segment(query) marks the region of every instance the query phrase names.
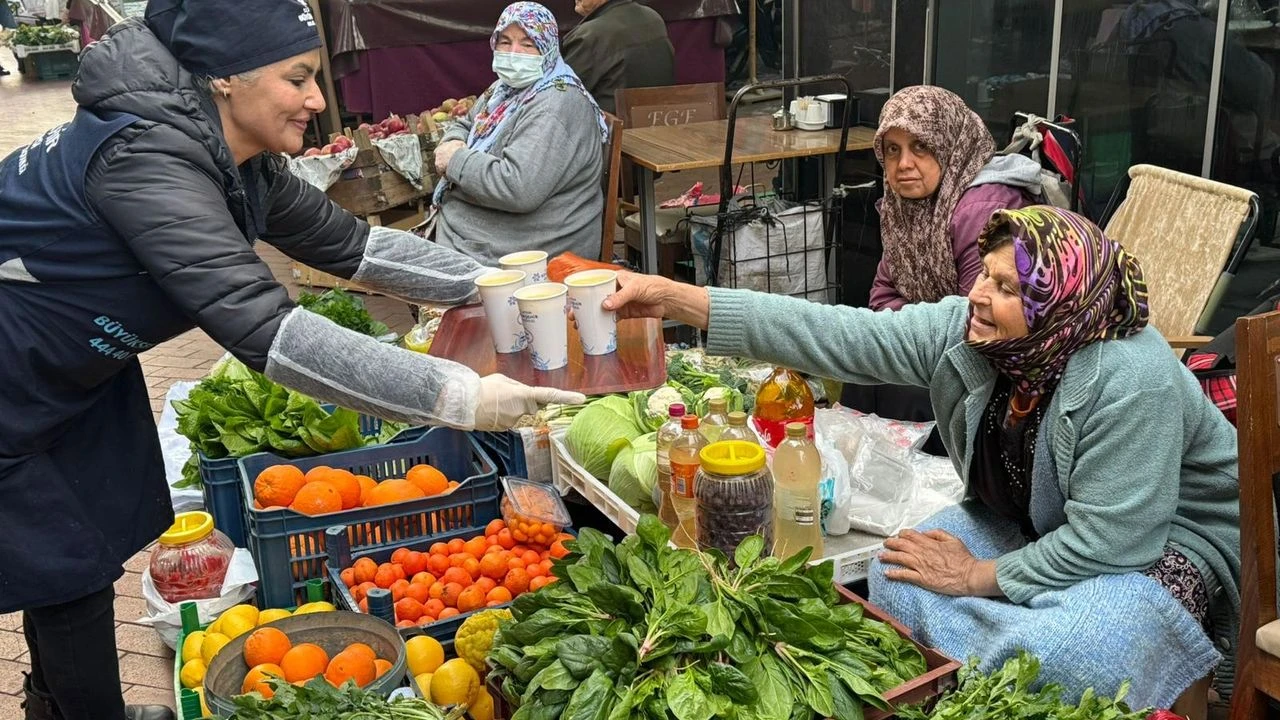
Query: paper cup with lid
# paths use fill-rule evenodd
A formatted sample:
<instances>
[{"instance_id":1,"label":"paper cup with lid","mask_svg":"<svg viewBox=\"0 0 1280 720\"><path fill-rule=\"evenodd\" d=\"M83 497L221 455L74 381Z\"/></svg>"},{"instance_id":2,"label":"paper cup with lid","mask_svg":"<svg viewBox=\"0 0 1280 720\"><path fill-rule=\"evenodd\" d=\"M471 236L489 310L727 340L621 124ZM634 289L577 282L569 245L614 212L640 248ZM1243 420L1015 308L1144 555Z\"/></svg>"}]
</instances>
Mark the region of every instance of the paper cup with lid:
<instances>
[{"instance_id":1,"label":"paper cup with lid","mask_svg":"<svg viewBox=\"0 0 1280 720\"><path fill-rule=\"evenodd\" d=\"M527 334L521 322L518 304L514 296L514 292L525 285L526 277L524 272L516 270L494 270L475 279L475 284L479 292L495 350L499 354L515 353L524 350L528 344Z\"/></svg>"},{"instance_id":2,"label":"paper cup with lid","mask_svg":"<svg viewBox=\"0 0 1280 720\"><path fill-rule=\"evenodd\" d=\"M560 283L539 283L519 288L514 294L519 307L521 321L528 336L533 368L542 371L554 370L568 365L567 318L567 287Z\"/></svg>"},{"instance_id":3,"label":"paper cup with lid","mask_svg":"<svg viewBox=\"0 0 1280 720\"><path fill-rule=\"evenodd\" d=\"M615 312L603 310L603 301L617 288L617 271L603 269L591 269L571 274L565 280L568 290L569 304L573 311L583 352L587 355L604 355L617 351L617 320Z\"/></svg>"},{"instance_id":4,"label":"paper cup with lid","mask_svg":"<svg viewBox=\"0 0 1280 720\"><path fill-rule=\"evenodd\" d=\"M548 253L540 250L531 250L512 253L499 258L499 264L502 269L526 272L526 285L548 282Z\"/></svg>"}]
</instances>

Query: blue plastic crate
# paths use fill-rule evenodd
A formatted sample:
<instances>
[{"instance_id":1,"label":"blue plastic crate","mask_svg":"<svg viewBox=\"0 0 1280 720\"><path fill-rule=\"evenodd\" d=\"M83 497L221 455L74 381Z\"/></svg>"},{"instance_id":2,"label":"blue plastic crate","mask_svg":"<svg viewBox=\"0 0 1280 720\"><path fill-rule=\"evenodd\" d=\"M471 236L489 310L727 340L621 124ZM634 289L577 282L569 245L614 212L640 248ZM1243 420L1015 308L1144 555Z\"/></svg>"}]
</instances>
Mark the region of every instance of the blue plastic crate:
<instances>
[{"instance_id":1,"label":"blue plastic crate","mask_svg":"<svg viewBox=\"0 0 1280 720\"><path fill-rule=\"evenodd\" d=\"M528 478L528 470L524 444L522 436L515 431L504 431L502 432L480 432L476 433L479 442L491 455L498 464L501 471L504 475Z\"/></svg>"},{"instance_id":2,"label":"blue plastic crate","mask_svg":"<svg viewBox=\"0 0 1280 720\"><path fill-rule=\"evenodd\" d=\"M32 75L39 80L61 80L74 78L78 69L79 60L76 52L68 50L31 53L21 61L25 73Z\"/></svg>"},{"instance_id":3,"label":"blue plastic crate","mask_svg":"<svg viewBox=\"0 0 1280 720\"><path fill-rule=\"evenodd\" d=\"M240 473L236 458L211 459L199 452L198 456L199 470L203 486L203 497L205 509L213 516L216 528L223 533L238 547L247 547L248 536L245 517L246 507L240 484ZM382 431L383 419L373 416L362 414L358 417L360 432L365 437L375 437ZM417 439L427 431L426 427L407 428L395 436L390 442L397 443ZM335 409L331 404L321 406L331 412Z\"/></svg>"},{"instance_id":4,"label":"blue plastic crate","mask_svg":"<svg viewBox=\"0 0 1280 720\"><path fill-rule=\"evenodd\" d=\"M257 510L245 499L248 543L259 573L259 599L263 607L284 607L300 601L308 579L327 577L325 531L335 525L348 525L350 547L357 551L376 550L465 528L482 527L501 516L499 483L495 464L470 434L455 429L439 427L428 430L417 439L307 458L289 459L264 452L239 459L243 498L252 498L252 479L270 465L291 464L305 472L321 464L381 480L405 475L416 464L430 464L461 485L448 494L382 506L358 508L316 516L307 516L288 509Z\"/></svg>"}]
</instances>

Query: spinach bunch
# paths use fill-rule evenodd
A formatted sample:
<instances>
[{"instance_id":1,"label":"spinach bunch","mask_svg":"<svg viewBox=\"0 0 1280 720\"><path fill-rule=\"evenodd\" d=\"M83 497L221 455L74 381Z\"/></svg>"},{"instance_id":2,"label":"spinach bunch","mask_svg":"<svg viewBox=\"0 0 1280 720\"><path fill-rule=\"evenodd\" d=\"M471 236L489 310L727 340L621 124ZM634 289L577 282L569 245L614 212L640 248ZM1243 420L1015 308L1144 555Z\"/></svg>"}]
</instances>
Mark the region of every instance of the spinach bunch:
<instances>
[{"instance_id":1,"label":"spinach bunch","mask_svg":"<svg viewBox=\"0 0 1280 720\"><path fill-rule=\"evenodd\" d=\"M276 678L269 678L268 682L274 690L274 698L266 699L256 693L239 696L234 699L236 710L229 720L455 720L461 717L465 708L454 709L448 715L434 704L420 698L404 698L390 700L358 687L350 680L341 687L334 687L320 677L300 687Z\"/></svg>"},{"instance_id":2,"label":"spinach bunch","mask_svg":"<svg viewBox=\"0 0 1280 720\"><path fill-rule=\"evenodd\" d=\"M615 546L602 534L587 528L570 544L571 554L555 564L554 573L562 581L515 599L512 621L499 629L489 659L504 697L519 709L510 720L619 720L626 718L705 720L715 717L748 720L784 720L823 717L861 719L864 707L888 708L880 693L926 671L925 661L913 645L886 625L862 616L860 605L837 605L830 562L809 568L807 551L785 560L761 556L765 542L756 536L741 543L732 562L718 550L704 553L669 547L670 531L653 515L642 516L636 533Z\"/></svg>"},{"instance_id":3,"label":"spinach bunch","mask_svg":"<svg viewBox=\"0 0 1280 720\"><path fill-rule=\"evenodd\" d=\"M1151 710L1132 711L1123 702L1129 684L1123 684L1114 698L1098 696L1090 688L1084 692L1078 703L1072 704L1063 701L1064 688L1056 684L1048 684L1034 691L1039 675L1040 661L1031 654L1022 651L989 676L978 672L976 661L972 661L961 670L957 690L940 700L930 713L919 707L900 708L896 714L902 720L1145 720Z\"/></svg>"},{"instance_id":4,"label":"spinach bunch","mask_svg":"<svg viewBox=\"0 0 1280 720\"><path fill-rule=\"evenodd\" d=\"M375 320L367 310L362 300L354 295L336 287L318 295L304 291L298 295L297 304L303 308L321 315L346 328L359 333L376 337L388 333L390 329L384 324Z\"/></svg>"},{"instance_id":5,"label":"spinach bunch","mask_svg":"<svg viewBox=\"0 0 1280 720\"><path fill-rule=\"evenodd\" d=\"M11 44L19 46L42 46L59 45L67 43L78 38L78 33L73 29L63 24L41 25L21 25L12 33Z\"/></svg>"}]
</instances>

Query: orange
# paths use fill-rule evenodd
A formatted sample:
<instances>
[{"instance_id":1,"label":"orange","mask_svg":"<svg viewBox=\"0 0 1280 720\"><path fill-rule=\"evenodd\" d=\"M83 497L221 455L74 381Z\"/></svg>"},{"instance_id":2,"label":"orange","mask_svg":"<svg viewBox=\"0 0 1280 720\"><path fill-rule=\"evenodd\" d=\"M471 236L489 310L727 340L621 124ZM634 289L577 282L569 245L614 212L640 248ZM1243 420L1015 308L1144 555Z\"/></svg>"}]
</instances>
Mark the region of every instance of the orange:
<instances>
[{"instance_id":1,"label":"orange","mask_svg":"<svg viewBox=\"0 0 1280 720\"><path fill-rule=\"evenodd\" d=\"M536 591L554 581L554 578L543 575L531 579L529 587L530 591Z\"/></svg>"},{"instance_id":2,"label":"orange","mask_svg":"<svg viewBox=\"0 0 1280 720\"><path fill-rule=\"evenodd\" d=\"M444 573L451 565L447 555L434 553L429 556L428 563L428 568L430 572L438 576Z\"/></svg>"},{"instance_id":3,"label":"orange","mask_svg":"<svg viewBox=\"0 0 1280 720\"><path fill-rule=\"evenodd\" d=\"M453 583L457 583L464 586L472 583L474 579L465 569L458 567L454 567L446 571L443 575L441 579L445 584Z\"/></svg>"},{"instance_id":4,"label":"orange","mask_svg":"<svg viewBox=\"0 0 1280 720\"><path fill-rule=\"evenodd\" d=\"M302 643L291 648L284 656L279 665L283 672L285 679L289 682L307 681L324 673L329 662L328 654L319 646L311 643Z\"/></svg>"},{"instance_id":5,"label":"orange","mask_svg":"<svg viewBox=\"0 0 1280 720\"><path fill-rule=\"evenodd\" d=\"M355 476L361 488L359 503L360 507L368 504L368 496L370 491L377 485L377 481L368 476L360 475Z\"/></svg>"},{"instance_id":6,"label":"orange","mask_svg":"<svg viewBox=\"0 0 1280 720\"><path fill-rule=\"evenodd\" d=\"M369 613L368 602L367 595L366 597L358 601L358 607L360 612L367 614Z\"/></svg>"},{"instance_id":7,"label":"orange","mask_svg":"<svg viewBox=\"0 0 1280 720\"><path fill-rule=\"evenodd\" d=\"M437 578L431 572L419 572L409 579L411 583L416 584L422 583L429 586L435 582Z\"/></svg>"},{"instance_id":8,"label":"orange","mask_svg":"<svg viewBox=\"0 0 1280 720\"><path fill-rule=\"evenodd\" d=\"M459 615L460 611L453 607L445 607L439 614L437 619L442 620Z\"/></svg>"},{"instance_id":9,"label":"orange","mask_svg":"<svg viewBox=\"0 0 1280 720\"><path fill-rule=\"evenodd\" d=\"M452 608L457 606L458 600L465 587L461 584L453 582L445 584L441 600L446 606Z\"/></svg>"},{"instance_id":10,"label":"orange","mask_svg":"<svg viewBox=\"0 0 1280 720\"><path fill-rule=\"evenodd\" d=\"M367 643L356 642L348 645L342 652L364 655L371 659L376 659L377 657L375 651Z\"/></svg>"},{"instance_id":11,"label":"orange","mask_svg":"<svg viewBox=\"0 0 1280 720\"><path fill-rule=\"evenodd\" d=\"M277 665L268 663L253 665L246 675L242 684L241 692L245 694L256 691L266 699L271 699L275 692L265 680L269 677L275 677L280 678L284 677L284 671Z\"/></svg>"},{"instance_id":12,"label":"orange","mask_svg":"<svg viewBox=\"0 0 1280 720\"><path fill-rule=\"evenodd\" d=\"M486 593L480 586L472 585L465 588L459 596L456 606L460 612L468 612L483 607L486 601Z\"/></svg>"},{"instance_id":13,"label":"orange","mask_svg":"<svg viewBox=\"0 0 1280 720\"><path fill-rule=\"evenodd\" d=\"M530 577L526 570L521 568L513 568L507 574L503 584L511 593L513 597L518 596L529 589Z\"/></svg>"},{"instance_id":14,"label":"orange","mask_svg":"<svg viewBox=\"0 0 1280 720\"><path fill-rule=\"evenodd\" d=\"M336 655L329 663L325 671L325 679L337 688L349 680L354 680L357 685L362 687L372 682L377 675L375 660L364 656L358 653L350 653L345 651Z\"/></svg>"},{"instance_id":15,"label":"orange","mask_svg":"<svg viewBox=\"0 0 1280 720\"><path fill-rule=\"evenodd\" d=\"M492 589L487 593L486 601L493 602L505 603L513 600L512 593L505 587L498 586Z\"/></svg>"},{"instance_id":16,"label":"orange","mask_svg":"<svg viewBox=\"0 0 1280 720\"><path fill-rule=\"evenodd\" d=\"M429 598L429 591L431 583L411 582L404 595L406 599L410 598L422 603L426 602Z\"/></svg>"},{"instance_id":17,"label":"orange","mask_svg":"<svg viewBox=\"0 0 1280 720\"><path fill-rule=\"evenodd\" d=\"M448 545L442 542L438 542L431 545L429 551L433 555L449 555Z\"/></svg>"},{"instance_id":18,"label":"orange","mask_svg":"<svg viewBox=\"0 0 1280 720\"><path fill-rule=\"evenodd\" d=\"M467 542L459 538L456 538L449 541L447 545L448 552L450 555L464 552Z\"/></svg>"},{"instance_id":19,"label":"orange","mask_svg":"<svg viewBox=\"0 0 1280 720\"><path fill-rule=\"evenodd\" d=\"M419 620L417 624L420 627L424 627L436 621L435 617L430 615L424 614Z\"/></svg>"},{"instance_id":20,"label":"orange","mask_svg":"<svg viewBox=\"0 0 1280 720\"><path fill-rule=\"evenodd\" d=\"M416 622L423 614L424 608L421 602L412 598L405 597L395 603L395 615L398 620L407 620Z\"/></svg>"},{"instance_id":21,"label":"orange","mask_svg":"<svg viewBox=\"0 0 1280 720\"><path fill-rule=\"evenodd\" d=\"M312 516L341 511L343 507L341 494L332 484L322 481L306 483L296 494L290 508L302 514Z\"/></svg>"},{"instance_id":22,"label":"orange","mask_svg":"<svg viewBox=\"0 0 1280 720\"><path fill-rule=\"evenodd\" d=\"M541 563L534 563L526 567L526 572L531 579L544 576L546 575L546 571L542 568Z\"/></svg>"},{"instance_id":23,"label":"orange","mask_svg":"<svg viewBox=\"0 0 1280 720\"><path fill-rule=\"evenodd\" d=\"M326 465L320 465L312 468L305 473L305 481L308 483L324 479L324 477L332 468Z\"/></svg>"},{"instance_id":24,"label":"orange","mask_svg":"<svg viewBox=\"0 0 1280 720\"><path fill-rule=\"evenodd\" d=\"M406 597L410 584L407 580L399 579L392 583L389 589L391 593L393 603L398 602Z\"/></svg>"},{"instance_id":25,"label":"orange","mask_svg":"<svg viewBox=\"0 0 1280 720\"><path fill-rule=\"evenodd\" d=\"M569 550L565 546L562 540L556 539L550 548L550 556L557 559L561 559L565 557L569 554Z\"/></svg>"},{"instance_id":26,"label":"orange","mask_svg":"<svg viewBox=\"0 0 1280 720\"><path fill-rule=\"evenodd\" d=\"M374 578L374 582L379 588L389 589L394 582L398 579L394 571L393 566L389 563L384 563L378 567Z\"/></svg>"},{"instance_id":27,"label":"orange","mask_svg":"<svg viewBox=\"0 0 1280 720\"><path fill-rule=\"evenodd\" d=\"M540 554L538 552L531 550L527 550L522 554L521 558L526 565L538 564L542 559Z\"/></svg>"},{"instance_id":28,"label":"orange","mask_svg":"<svg viewBox=\"0 0 1280 720\"><path fill-rule=\"evenodd\" d=\"M407 471L405 479L418 487L428 496L432 496L445 492L448 488L448 480L442 472L430 465L422 464L414 466Z\"/></svg>"},{"instance_id":29,"label":"orange","mask_svg":"<svg viewBox=\"0 0 1280 720\"><path fill-rule=\"evenodd\" d=\"M346 470L334 469L329 471L325 477L325 481L333 485L339 492L342 498L342 506L344 510L359 506L362 488L355 475Z\"/></svg>"},{"instance_id":30,"label":"orange","mask_svg":"<svg viewBox=\"0 0 1280 720\"><path fill-rule=\"evenodd\" d=\"M463 562L461 568L469 574L473 579L481 576L480 565L480 561L474 558L469 558Z\"/></svg>"},{"instance_id":31,"label":"orange","mask_svg":"<svg viewBox=\"0 0 1280 720\"><path fill-rule=\"evenodd\" d=\"M368 505L383 505L426 497L423 491L414 484L402 479L389 479L383 481L369 491L368 498Z\"/></svg>"},{"instance_id":32,"label":"orange","mask_svg":"<svg viewBox=\"0 0 1280 720\"><path fill-rule=\"evenodd\" d=\"M410 551L400 562L407 576L411 577L428 570L429 555L416 551Z\"/></svg>"},{"instance_id":33,"label":"orange","mask_svg":"<svg viewBox=\"0 0 1280 720\"><path fill-rule=\"evenodd\" d=\"M377 563L369 558L365 557L357 560L352 567L355 579L358 584L373 581L378 568Z\"/></svg>"},{"instance_id":34,"label":"orange","mask_svg":"<svg viewBox=\"0 0 1280 720\"><path fill-rule=\"evenodd\" d=\"M380 658L375 658L375 669L376 677L380 677L389 671L390 671L393 665L390 661Z\"/></svg>"},{"instance_id":35,"label":"orange","mask_svg":"<svg viewBox=\"0 0 1280 720\"><path fill-rule=\"evenodd\" d=\"M514 548L516 542L509 529L504 528L497 535L499 545L505 549L510 550Z\"/></svg>"},{"instance_id":36,"label":"orange","mask_svg":"<svg viewBox=\"0 0 1280 720\"><path fill-rule=\"evenodd\" d=\"M254 484L254 497L263 507L278 506L289 506L293 501L297 493L306 483L304 474L296 467L289 465L274 465L263 470L256 478Z\"/></svg>"},{"instance_id":37,"label":"orange","mask_svg":"<svg viewBox=\"0 0 1280 720\"><path fill-rule=\"evenodd\" d=\"M479 536L469 540L464 543L464 552L468 553L473 557L477 559L482 558L489 545L483 536Z\"/></svg>"},{"instance_id":38,"label":"orange","mask_svg":"<svg viewBox=\"0 0 1280 720\"><path fill-rule=\"evenodd\" d=\"M390 557L390 562L394 564L403 564L404 560L412 550L402 547L394 551Z\"/></svg>"},{"instance_id":39,"label":"orange","mask_svg":"<svg viewBox=\"0 0 1280 720\"><path fill-rule=\"evenodd\" d=\"M498 582L492 578L486 577L481 577L474 583L483 589L486 594L498 586Z\"/></svg>"},{"instance_id":40,"label":"orange","mask_svg":"<svg viewBox=\"0 0 1280 720\"><path fill-rule=\"evenodd\" d=\"M392 570L398 580L407 580L408 578L404 570L403 566L391 563Z\"/></svg>"},{"instance_id":41,"label":"orange","mask_svg":"<svg viewBox=\"0 0 1280 720\"><path fill-rule=\"evenodd\" d=\"M479 567L481 575L498 580L502 579L505 575L508 569L506 559L503 554L500 552L486 555L479 563Z\"/></svg>"},{"instance_id":42,"label":"orange","mask_svg":"<svg viewBox=\"0 0 1280 720\"><path fill-rule=\"evenodd\" d=\"M505 552L501 545L497 543L496 536L491 536L492 544L491 542L490 546L486 551L486 555Z\"/></svg>"},{"instance_id":43,"label":"orange","mask_svg":"<svg viewBox=\"0 0 1280 720\"><path fill-rule=\"evenodd\" d=\"M443 582L438 581L429 588L429 598L436 600L442 598L445 586Z\"/></svg>"},{"instance_id":44,"label":"orange","mask_svg":"<svg viewBox=\"0 0 1280 720\"><path fill-rule=\"evenodd\" d=\"M506 522L500 518L492 521L486 526L485 532L485 536L496 535L504 529L506 528Z\"/></svg>"},{"instance_id":45,"label":"orange","mask_svg":"<svg viewBox=\"0 0 1280 720\"><path fill-rule=\"evenodd\" d=\"M414 627L416 623L406 620L400 620L395 623L395 627L400 629Z\"/></svg>"},{"instance_id":46,"label":"orange","mask_svg":"<svg viewBox=\"0 0 1280 720\"><path fill-rule=\"evenodd\" d=\"M474 560L475 558L466 552L457 552L459 553L454 553L449 556L450 564L453 567L462 567L467 560Z\"/></svg>"},{"instance_id":47,"label":"orange","mask_svg":"<svg viewBox=\"0 0 1280 720\"><path fill-rule=\"evenodd\" d=\"M514 569L523 569L526 565L521 557L512 555L507 558L507 566L509 570Z\"/></svg>"},{"instance_id":48,"label":"orange","mask_svg":"<svg viewBox=\"0 0 1280 720\"><path fill-rule=\"evenodd\" d=\"M521 544L517 544L511 549L514 555L521 556L526 552L527 552L531 549L527 545Z\"/></svg>"},{"instance_id":49,"label":"orange","mask_svg":"<svg viewBox=\"0 0 1280 720\"><path fill-rule=\"evenodd\" d=\"M357 584L355 581L353 568L348 568L341 571L340 578L346 587L351 588Z\"/></svg>"},{"instance_id":50,"label":"orange","mask_svg":"<svg viewBox=\"0 0 1280 720\"><path fill-rule=\"evenodd\" d=\"M438 599L430 599L424 605L424 617L428 616L435 619L445 607L444 603Z\"/></svg>"},{"instance_id":51,"label":"orange","mask_svg":"<svg viewBox=\"0 0 1280 720\"><path fill-rule=\"evenodd\" d=\"M250 668L267 664L278 665L293 645L285 633L276 628L270 627L262 627L252 632L246 639L243 652L245 662Z\"/></svg>"}]
</instances>

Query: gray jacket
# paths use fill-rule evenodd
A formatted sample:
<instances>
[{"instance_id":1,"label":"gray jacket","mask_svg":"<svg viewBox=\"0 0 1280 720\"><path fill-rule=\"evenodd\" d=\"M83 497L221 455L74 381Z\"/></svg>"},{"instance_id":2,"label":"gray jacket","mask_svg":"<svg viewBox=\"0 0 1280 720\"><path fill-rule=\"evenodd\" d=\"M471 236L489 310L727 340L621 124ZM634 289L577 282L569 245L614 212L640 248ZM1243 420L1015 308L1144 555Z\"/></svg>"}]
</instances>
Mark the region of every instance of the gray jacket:
<instances>
[{"instance_id":1,"label":"gray jacket","mask_svg":"<svg viewBox=\"0 0 1280 720\"><path fill-rule=\"evenodd\" d=\"M586 258L600 257L601 236L603 148L595 108L577 89L543 91L519 110L500 131L488 153L464 147L453 156L444 175L450 185L441 202L435 233L436 241L493 267L504 254L525 250L543 250L554 256L569 250ZM445 133L443 140L466 140L476 113L484 106L482 97L470 114Z\"/></svg>"}]
</instances>

